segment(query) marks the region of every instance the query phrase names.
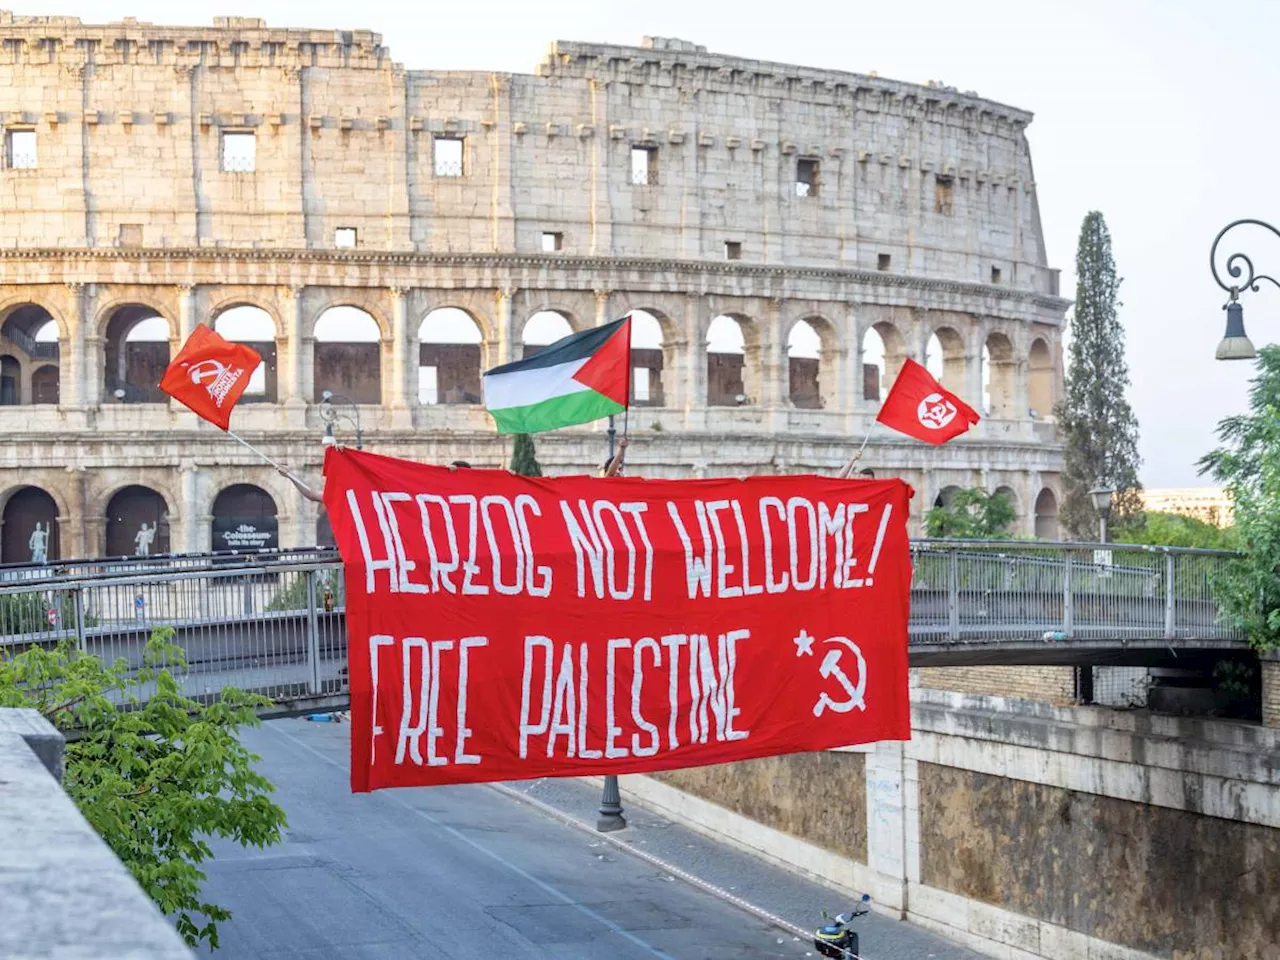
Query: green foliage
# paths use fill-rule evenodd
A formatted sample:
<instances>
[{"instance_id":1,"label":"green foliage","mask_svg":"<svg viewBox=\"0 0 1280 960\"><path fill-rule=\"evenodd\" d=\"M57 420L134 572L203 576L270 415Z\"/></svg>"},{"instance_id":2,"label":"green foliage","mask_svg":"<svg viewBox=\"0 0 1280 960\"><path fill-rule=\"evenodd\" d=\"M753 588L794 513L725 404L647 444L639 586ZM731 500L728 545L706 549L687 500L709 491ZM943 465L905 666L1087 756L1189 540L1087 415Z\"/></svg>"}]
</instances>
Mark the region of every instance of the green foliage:
<instances>
[{"instance_id":1,"label":"green foliage","mask_svg":"<svg viewBox=\"0 0 1280 960\"><path fill-rule=\"evenodd\" d=\"M1141 521L1121 528L1115 533L1114 542L1176 547L1229 550L1237 549L1238 541L1234 527L1223 529L1195 518L1177 514L1151 511L1141 515Z\"/></svg>"},{"instance_id":2,"label":"green foliage","mask_svg":"<svg viewBox=\"0 0 1280 960\"><path fill-rule=\"evenodd\" d=\"M1222 446L1203 457L1199 464L1202 473L1210 473L1227 491L1232 500L1236 535L1242 555L1228 564L1225 573L1214 582L1214 594L1226 619L1245 633L1252 645L1259 650L1280 650L1280 348L1272 346L1259 350L1256 376L1250 386L1250 413L1227 418L1219 424L1218 433Z\"/></svg>"},{"instance_id":3,"label":"green foliage","mask_svg":"<svg viewBox=\"0 0 1280 960\"><path fill-rule=\"evenodd\" d=\"M171 643L172 629L152 633L140 668L132 669L123 659L110 666L67 641L52 649L37 647L0 659L0 707L35 707L60 729L78 734L67 745L64 786L84 815L160 908L175 919L178 930L192 947L205 940L212 950L218 946L217 924L230 918L230 912L202 899L201 889L206 876L199 866L213 855L206 839L217 836L260 848L279 842L287 818L271 800L272 784L252 768L257 758L238 742L238 728L258 724L255 709L269 700L228 688L215 703L200 704L183 695L171 671L186 669L184 651Z\"/></svg>"},{"instance_id":4,"label":"green foliage","mask_svg":"<svg viewBox=\"0 0 1280 960\"><path fill-rule=\"evenodd\" d=\"M542 477L542 471L536 457L536 451L532 436L528 434L516 434L514 444L510 470L514 475L529 477Z\"/></svg>"},{"instance_id":5,"label":"green foliage","mask_svg":"<svg viewBox=\"0 0 1280 960\"><path fill-rule=\"evenodd\" d=\"M1016 514L1012 504L1004 493L990 494L980 488L969 488L957 492L949 505L931 509L925 516L926 536L933 538L976 539L1006 539L1011 537Z\"/></svg>"},{"instance_id":6,"label":"green foliage","mask_svg":"<svg viewBox=\"0 0 1280 960\"><path fill-rule=\"evenodd\" d=\"M1117 490L1110 521L1115 532L1134 520L1141 511L1137 420L1126 398L1129 376L1124 351L1124 330L1117 317L1119 280L1112 255L1111 238L1102 214L1095 211L1085 216L1080 233L1077 255L1078 282L1074 315L1070 321L1071 339L1065 398L1057 413L1066 444L1063 474L1064 496L1059 519L1070 533L1081 540L1095 538L1098 520L1088 490L1105 484Z\"/></svg>"}]
</instances>

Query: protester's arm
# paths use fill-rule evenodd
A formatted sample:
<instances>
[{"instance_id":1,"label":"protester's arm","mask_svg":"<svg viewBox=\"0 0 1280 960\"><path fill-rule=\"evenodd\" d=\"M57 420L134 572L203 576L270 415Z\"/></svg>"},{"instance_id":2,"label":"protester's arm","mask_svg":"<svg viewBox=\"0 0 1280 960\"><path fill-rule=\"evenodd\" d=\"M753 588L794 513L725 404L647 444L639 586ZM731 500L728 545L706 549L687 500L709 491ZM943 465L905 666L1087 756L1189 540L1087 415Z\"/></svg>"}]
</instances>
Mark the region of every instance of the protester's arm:
<instances>
[{"instance_id":1,"label":"protester's arm","mask_svg":"<svg viewBox=\"0 0 1280 960\"><path fill-rule=\"evenodd\" d=\"M618 452L610 462L604 473L605 478L615 476L622 465L624 460L627 446L629 442L627 437L623 436L619 442L619 448Z\"/></svg>"},{"instance_id":2,"label":"protester's arm","mask_svg":"<svg viewBox=\"0 0 1280 960\"><path fill-rule=\"evenodd\" d=\"M295 476L289 471L283 468L277 468L278 472L287 479L290 480L303 496L309 500L318 503L323 503L323 497L315 492Z\"/></svg>"}]
</instances>

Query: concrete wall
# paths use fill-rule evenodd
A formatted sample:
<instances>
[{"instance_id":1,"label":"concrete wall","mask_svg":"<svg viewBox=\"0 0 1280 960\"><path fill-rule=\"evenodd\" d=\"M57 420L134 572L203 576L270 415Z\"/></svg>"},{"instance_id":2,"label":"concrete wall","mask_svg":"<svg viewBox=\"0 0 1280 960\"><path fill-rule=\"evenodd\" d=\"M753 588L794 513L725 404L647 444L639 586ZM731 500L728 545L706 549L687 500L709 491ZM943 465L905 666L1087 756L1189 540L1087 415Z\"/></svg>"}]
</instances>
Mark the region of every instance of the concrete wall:
<instances>
[{"instance_id":1,"label":"concrete wall","mask_svg":"<svg viewBox=\"0 0 1280 960\"><path fill-rule=\"evenodd\" d=\"M1075 696L1074 669L1068 666L1018 666L919 668L912 671L916 682L924 688L975 694L1002 696L1060 704L1070 704Z\"/></svg>"},{"instance_id":2,"label":"concrete wall","mask_svg":"<svg viewBox=\"0 0 1280 960\"><path fill-rule=\"evenodd\" d=\"M1261 657L1262 685L1262 715L1264 726L1280 728L1280 655L1272 654Z\"/></svg>"},{"instance_id":3,"label":"concrete wall","mask_svg":"<svg viewBox=\"0 0 1280 960\"><path fill-rule=\"evenodd\" d=\"M34 710L0 709L0 915L0 956L30 958L94 957L109 960L188 960L194 955L121 863L88 824L58 784L62 773L63 737Z\"/></svg>"},{"instance_id":4,"label":"concrete wall","mask_svg":"<svg viewBox=\"0 0 1280 960\"><path fill-rule=\"evenodd\" d=\"M836 752L836 756L862 755L866 796L820 824L787 813L815 791L827 802L829 787L812 783L817 773L840 769L846 762L779 758L769 780L728 767L683 781L688 775L622 778L624 797L671 811L700 829L851 892L871 892L879 909L916 921L1002 960L1204 960L1275 960L1280 948L1280 733L1263 727L951 693L921 688L913 692L913 740ZM832 819L845 819L845 830L857 836L866 823L866 859L832 842ZM810 793L779 798L783 783Z\"/></svg>"}]
</instances>

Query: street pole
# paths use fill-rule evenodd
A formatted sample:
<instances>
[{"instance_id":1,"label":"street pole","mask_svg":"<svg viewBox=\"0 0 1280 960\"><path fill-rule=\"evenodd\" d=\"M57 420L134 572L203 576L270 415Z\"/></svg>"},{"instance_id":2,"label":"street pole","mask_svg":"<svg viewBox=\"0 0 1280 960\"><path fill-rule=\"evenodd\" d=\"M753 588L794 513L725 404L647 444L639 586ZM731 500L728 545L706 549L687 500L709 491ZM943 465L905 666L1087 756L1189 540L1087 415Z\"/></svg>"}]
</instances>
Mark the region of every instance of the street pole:
<instances>
[{"instance_id":1,"label":"street pole","mask_svg":"<svg viewBox=\"0 0 1280 960\"><path fill-rule=\"evenodd\" d=\"M627 825L623 812L617 775L605 775L602 794L599 810L600 816L597 822L597 830L601 832L609 832L625 829ZM610 462L615 455L616 443L616 432L613 415L608 418L608 445Z\"/></svg>"}]
</instances>

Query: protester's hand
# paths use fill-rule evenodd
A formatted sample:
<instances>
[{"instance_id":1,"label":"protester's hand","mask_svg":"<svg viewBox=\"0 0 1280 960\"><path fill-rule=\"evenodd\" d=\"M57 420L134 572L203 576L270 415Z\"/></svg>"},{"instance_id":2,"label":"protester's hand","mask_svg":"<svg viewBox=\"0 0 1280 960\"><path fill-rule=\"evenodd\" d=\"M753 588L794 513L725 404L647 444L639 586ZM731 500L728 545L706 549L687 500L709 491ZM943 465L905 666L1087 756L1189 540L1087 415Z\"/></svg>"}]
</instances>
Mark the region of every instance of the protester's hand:
<instances>
[{"instance_id":1,"label":"protester's hand","mask_svg":"<svg viewBox=\"0 0 1280 960\"><path fill-rule=\"evenodd\" d=\"M629 439L624 435L619 441L619 445L621 449L625 449L629 444Z\"/></svg>"}]
</instances>

